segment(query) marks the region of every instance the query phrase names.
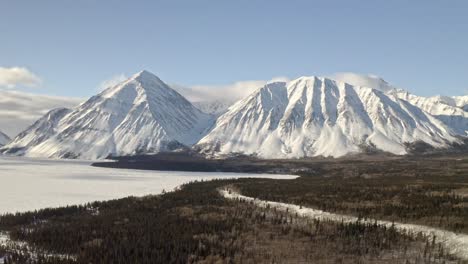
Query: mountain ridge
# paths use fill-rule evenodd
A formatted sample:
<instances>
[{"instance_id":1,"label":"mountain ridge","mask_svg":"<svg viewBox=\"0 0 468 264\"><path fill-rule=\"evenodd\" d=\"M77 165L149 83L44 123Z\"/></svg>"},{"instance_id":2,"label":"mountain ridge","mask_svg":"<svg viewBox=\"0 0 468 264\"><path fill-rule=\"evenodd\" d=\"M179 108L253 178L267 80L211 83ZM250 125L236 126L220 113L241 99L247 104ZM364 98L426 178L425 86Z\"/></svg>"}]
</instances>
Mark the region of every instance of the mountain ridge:
<instances>
[{"instance_id":1,"label":"mountain ridge","mask_svg":"<svg viewBox=\"0 0 468 264\"><path fill-rule=\"evenodd\" d=\"M228 112L219 117L215 126L198 144L202 151L225 155L238 152L268 158L296 158L310 156L330 156L337 157L352 153L360 153L360 145L365 144L377 147L379 149L396 154L406 154L405 143L421 140L435 147L445 147L448 143L457 141L449 129L440 121L402 99L394 97L374 88L360 87L322 77L301 77L288 83L280 83L265 86L230 108Z\"/></svg>"},{"instance_id":2,"label":"mountain ridge","mask_svg":"<svg viewBox=\"0 0 468 264\"><path fill-rule=\"evenodd\" d=\"M31 156L62 158L102 159L108 156L146 154L192 147L211 156L220 156L240 153L267 158L295 158L315 156L330 156L335 157L362 152L366 149L376 149L400 155L408 153L407 144L422 142L436 148L444 148L460 142L459 137L466 137L468 129L468 113L463 109L468 101L466 97L434 98L419 97L392 86L381 78L371 77L380 84L378 88L355 85L325 77L305 76L289 81L271 82L257 89L248 96L230 105L224 102L205 104L192 103L149 71L141 71L128 79L93 96L74 109L51 111L1 149L3 153Z\"/></svg>"},{"instance_id":3,"label":"mountain ridge","mask_svg":"<svg viewBox=\"0 0 468 264\"><path fill-rule=\"evenodd\" d=\"M211 117L197 109L181 95L172 89L154 75L146 71L141 71L119 84L108 88L84 102L75 109L61 118L57 126L57 132L48 139L33 146L28 146L23 154L29 156L41 156L59 158L101 159L111 155L129 155L142 152L149 153L172 149L195 143L202 134ZM10 144L3 148L3 152L8 151Z\"/></svg>"}]
</instances>

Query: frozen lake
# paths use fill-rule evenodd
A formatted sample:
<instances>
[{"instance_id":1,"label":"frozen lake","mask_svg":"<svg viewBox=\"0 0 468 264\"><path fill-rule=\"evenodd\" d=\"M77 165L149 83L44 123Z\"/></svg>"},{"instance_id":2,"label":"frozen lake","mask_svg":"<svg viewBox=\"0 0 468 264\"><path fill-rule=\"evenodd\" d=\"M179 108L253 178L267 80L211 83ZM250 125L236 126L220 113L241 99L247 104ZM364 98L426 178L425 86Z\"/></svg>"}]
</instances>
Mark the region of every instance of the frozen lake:
<instances>
[{"instance_id":1,"label":"frozen lake","mask_svg":"<svg viewBox=\"0 0 468 264\"><path fill-rule=\"evenodd\" d=\"M52 160L10 157L0 157L0 214L8 212L19 212L37 209L84 203L99 200L106 200L131 196L141 196L149 194L159 194L164 190L169 191L182 184L196 180L209 180L217 178L234 178L249 177L262 178L291 179L297 177L289 175L251 174L237 173L201 172L184 172L150 171L91 167L91 161L59 160Z\"/></svg>"}]
</instances>

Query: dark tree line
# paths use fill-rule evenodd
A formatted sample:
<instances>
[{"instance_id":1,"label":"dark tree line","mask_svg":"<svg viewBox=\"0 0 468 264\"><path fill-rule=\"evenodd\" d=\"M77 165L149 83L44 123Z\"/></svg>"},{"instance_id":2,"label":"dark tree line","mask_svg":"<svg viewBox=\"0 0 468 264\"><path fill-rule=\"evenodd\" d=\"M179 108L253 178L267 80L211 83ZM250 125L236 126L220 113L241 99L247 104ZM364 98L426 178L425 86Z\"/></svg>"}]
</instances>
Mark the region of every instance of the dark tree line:
<instances>
[{"instance_id":1,"label":"dark tree line","mask_svg":"<svg viewBox=\"0 0 468 264\"><path fill-rule=\"evenodd\" d=\"M418 174L410 173L419 168L413 162L404 162L381 162L377 168L368 163L369 170L361 164L339 165L329 165L326 169L322 168L322 177L314 175L304 174L299 178L288 182L268 179L258 180L256 184L237 184L238 188L246 195L262 199L292 203L320 209L325 211L349 214L364 218L373 218L427 225L457 232L468 233L468 162L460 161L457 167L441 161L444 166L438 163L418 165L423 167Z\"/></svg>"}]
</instances>

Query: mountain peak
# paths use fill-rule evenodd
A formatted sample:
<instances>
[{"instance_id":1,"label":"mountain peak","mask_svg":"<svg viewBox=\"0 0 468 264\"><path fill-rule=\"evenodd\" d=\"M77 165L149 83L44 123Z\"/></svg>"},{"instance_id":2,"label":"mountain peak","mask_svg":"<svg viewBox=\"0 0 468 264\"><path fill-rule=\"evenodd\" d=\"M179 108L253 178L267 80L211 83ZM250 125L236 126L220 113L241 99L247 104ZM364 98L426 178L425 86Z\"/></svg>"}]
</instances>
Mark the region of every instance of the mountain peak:
<instances>
[{"instance_id":1,"label":"mountain peak","mask_svg":"<svg viewBox=\"0 0 468 264\"><path fill-rule=\"evenodd\" d=\"M396 154L407 153L406 144L421 141L435 147L447 147L450 142L456 142L455 132L434 117L403 100L385 93L374 85L353 85L347 82L324 77L305 76L276 87L266 86L248 98L235 104L224 114L219 117L210 132L198 142L198 146L207 153L214 155L229 155L233 153L243 153L247 155L256 155L263 158L297 158L311 156L331 156L336 157L364 151L368 148L377 149ZM379 88L385 88L386 82L374 77Z\"/></svg>"},{"instance_id":2,"label":"mountain peak","mask_svg":"<svg viewBox=\"0 0 468 264\"><path fill-rule=\"evenodd\" d=\"M134 100L137 94L155 95L163 93L167 95L172 95L176 92L166 84L154 74L146 70L142 70L124 81L101 92L98 96L106 98L117 97L124 101Z\"/></svg>"},{"instance_id":3,"label":"mountain peak","mask_svg":"<svg viewBox=\"0 0 468 264\"><path fill-rule=\"evenodd\" d=\"M147 71L141 71L124 81L103 91L87 100L71 112L58 118L46 116L31 130L27 131L23 137L5 147L4 151L14 151L19 155L72 158L77 157L88 159L104 158L110 155L129 155L137 153L154 153L193 145L203 136L207 126L212 123L211 116L203 113L153 74Z\"/></svg>"},{"instance_id":4,"label":"mountain peak","mask_svg":"<svg viewBox=\"0 0 468 264\"><path fill-rule=\"evenodd\" d=\"M153 90L157 89L157 91L161 89L165 91L169 91L170 94L174 93L173 89L171 88L159 78L159 77L149 71L143 70L134 75L128 80L133 81L135 81L141 85L137 85L146 91L148 91L148 89Z\"/></svg>"},{"instance_id":5,"label":"mountain peak","mask_svg":"<svg viewBox=\"0 0 468 264\"><path fill-rule=\"evenodd\" d=\"M143 70L133 75L130 79L132 80L136 80L141 82L142 81L148 81L150 80L158 82L162 82L160 78L159 80L159 77L152 73L146 70Z\"/></svg>"}]
</instances>

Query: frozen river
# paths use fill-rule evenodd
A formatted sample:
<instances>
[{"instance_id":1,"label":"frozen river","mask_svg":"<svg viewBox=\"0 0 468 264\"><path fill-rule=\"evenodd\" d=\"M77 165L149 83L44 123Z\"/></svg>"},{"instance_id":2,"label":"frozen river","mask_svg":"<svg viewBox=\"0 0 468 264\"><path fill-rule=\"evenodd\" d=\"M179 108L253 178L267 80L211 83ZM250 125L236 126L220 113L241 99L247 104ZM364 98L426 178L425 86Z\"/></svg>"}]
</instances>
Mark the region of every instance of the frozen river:
<instances>
[{"instance_id":1,"label":"frozen river","mask_svg":"<svg viewBox=\"0 0 468 264\"><path fill-rule=\"evenodd\" d=\"M90 161L63 160L51 160L11 157L0 157L0 214L8 212L19 212L43 208L77 204L99 200L106 200L131 196L141 196L149 194L159 194L164 190L169 191L182 184L196 180L209 180L217 178L239 178L244 177L290 179L297 176L282 175L206 172L178 172L133 170L92 167Z\"/></svg>"}]
</instances>

